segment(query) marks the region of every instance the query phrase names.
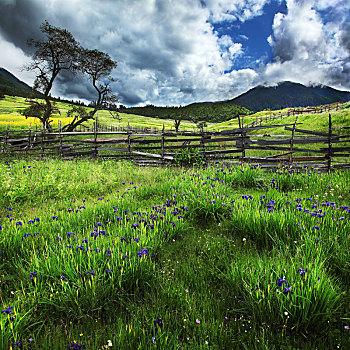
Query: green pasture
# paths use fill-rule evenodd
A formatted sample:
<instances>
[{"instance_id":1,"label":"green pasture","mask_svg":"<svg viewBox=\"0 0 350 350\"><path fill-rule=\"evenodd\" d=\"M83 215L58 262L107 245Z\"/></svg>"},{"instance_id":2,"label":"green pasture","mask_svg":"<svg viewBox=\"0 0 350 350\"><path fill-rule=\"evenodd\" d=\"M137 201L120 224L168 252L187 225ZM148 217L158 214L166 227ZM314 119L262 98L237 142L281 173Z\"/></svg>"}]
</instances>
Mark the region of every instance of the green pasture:
<instances>
[{"instance_id":1,"label":"green pasture","mask_svg":"<svg viewBox=\"0 0 350 350\"><path fill-rule=\"evenodd\" d=\"M39 121L33 118L27 119L19 113L28 105L24 98L7 96L0 101L0 130L5 130L10 125L12 129L27 129L29 126L33 128L41 128ZM98 112L97 117L98 123L103 127L128 127L156 128L160 129L164 126L165 130L174 129L174 122L171 120L158 119L122 113L118 113L121 120L114 119L108 111L104 110ZM303 114L298 116L297 122L301 124L296 127L304 129L317 131L328 132L329 112L324 113L310 114ZM332 120L333 127L350 127L350 103L347 103L338 110L331 110ZM71 120L65 116L71 105L61 102L57 102L57 106L60 112L52 116L54 128L58 126L60 121L64 126ZM284 130L284 127L261 129L249 133L249 135L261 135L260 138L273 138L274 135L291 135L291 131ZM213 124L209 123L205 129L207 131L219 131L233 129L239 127L238 119L233 119L226 122ZM322 155L321 153L315 154L311 150L316 150L327 147L327 143L319 144L295 145L294 148L308 148L310 151L302 151L294 153L294 157ZM287 151L279 150L262 150L246 149L246 157L272 156L282 154ZM246 125L258 118L288 111L286 110L278 111L263 111L247 116L241 121ZM273 125L294 124L296 117L291 116L262 123L267 126ZM187 121L183 121L180 126L180 130L198 130L194 124ZM333 162L342 162L347 161L347 157L339 158L334 157ZM348 130L335 130L334 132L341 135L348 134ZM334 147L348 146L348 143L339 143ZM92 126L92 121L84 124L87 126ZM303 134L296 133L295 138ZM215 146L208 143L207 147ZM185 157L187 155L179 155Z\"/></svg>"},{"instance_id":2,"label":"green pasture","mask_svg":"<svg viewBox=\"0 0 350 350\"><path fill-rule=\"evenodd\" d=\"M141 168L122 162L87 160L64 161L2 158L0 164L0 287L0 349L224 349L318 349L349 348L350 304L350 242L349 238L350 202L350 173L338 171L328 174L319 174L311 168L296 169L291 166L282 167L273 172L265 172L257 165L237 167L230 169L218 165L204 168Z\"/></svg>"},{"instance_id":3,"label":"green pasture","mask_svg":"<svg viewBox=\"0 0 350 350\"><path fill-rule=\"evenodd\" d=\"M21 111L30 105L25 98L9 96L6 95L4 99L0 99L0 130L5 130L9 124L12 129L28 129L30 125L35 128L34 120L27 121L25 117L20 114ZM160 129L164 127L168 130L174 127L174 121L170 120L152 118L123 113L119 113L118 117L122 119L119 121L113 118L108 111L103 110L98 112L97 116L98 122L100 125L108 127L127 127L129 123L130 127L156 128ZM64 126L68 121L66 116L70 107L69 103L57 102L56 105L60 113L55 112L52 117L55 126L57 126L60 119ZM194 123L187 121L182 121L180 128L182 130L195 130L196 128ZM90 121L83 125L92 127L93 123L94 122ZM36 126L40 128L40 123Z\"/></svg>"},{"instance_id":4,"label":"green pasture","mask_svg":"<svg viewBox=\"0 0 350 350\"><path fill-rule=\"evenodd\" d=\"M174 121L169 119L161 119L145 117L131 114L121 113L118 114L121 120L114 119L108 111L104 110L98 112L97 116L99 124L105 127L127 127L128 123L132 127L155 128L162 129L164 124L165 130L174 129ZM5 98L0 100L0 130L6 129L8 125L15 129L22 128L35 127L34 120L27 120L19 112L30 105L23 97L5 96ZM298 122L302 123L302 128L311 130L328 131L328 112L317 114L303 114L298 117ZM331 111L334 126L350 126L350 102L337 111ZM219 131L239 127L238 118L220 123L208 123L205 130L210 131ZM69 122L65 119L70 106L67 102L57 102L56 105L60 112L53 115L54 125L58 125L58 120L62 120L62 126ZM283 110L269 111L263 111L250 115L244 116L244 126L258 118L286 112L288 109ZM296 118L291 116L265 123L263 125L294 123ZM188 121L181 121L180 130L197 130L196 125ZM280 128L266 130L270 134L291 134ZM92 126L92 121L89 121L85 126ZM263 131L258 131L255 133L260 133ZM39 122L37 127L40 127Z\"/></svg>"}]
</instances>

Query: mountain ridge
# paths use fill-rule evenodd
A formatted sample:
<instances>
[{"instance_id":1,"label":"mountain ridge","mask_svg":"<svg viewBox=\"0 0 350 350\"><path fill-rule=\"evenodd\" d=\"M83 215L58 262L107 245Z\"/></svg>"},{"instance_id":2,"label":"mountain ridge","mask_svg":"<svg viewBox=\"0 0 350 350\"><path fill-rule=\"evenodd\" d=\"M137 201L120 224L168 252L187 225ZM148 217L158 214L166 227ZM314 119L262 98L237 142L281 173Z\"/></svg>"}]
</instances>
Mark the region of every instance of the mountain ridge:
<instances>
[{"instance_id":1,"label":"mountain ridge","mask_svg":"<svg viewBox=\"0 0 350 350\"><path fill-rule=\"evenodd\" d=\"M236 97L230 100L224 102L237 104L254 111L260 111L266 109L274 110L289 107L300 107L324 105L336 102L346 102L350 100L350 92L338 90L325 85L320 84L311 86L306 86L302 84L289 81L283 81L274 86L259 85Z\"/></svg>"},{"instance_id":2,"label":"mountain ridge","mask_svg":"<svg viewBox=\"0 0 350 350\"><path fill-rule=\"evenodd\" d=\"M325 85L319 84L307 86L302 84L289 81L284 81L272 86L264 85L259 85L234 98L229 100L209 102L195 102L182 107L160 107L151 105L142 107L129 107L122 110L127 113L137 113L144 116L164 118L174 114L192 114L193 117L212 122L219 122L236 117L239 113L248 114L252 111L255 112L267 109L273 110L291 107L300 107L324 105L336 102L345 102L350 101L350 92L338 90ZM25 97L29 97L32 93L32 88L4 68L0 67L0 95L8 95Z\"/></svg>"}]
</instances>

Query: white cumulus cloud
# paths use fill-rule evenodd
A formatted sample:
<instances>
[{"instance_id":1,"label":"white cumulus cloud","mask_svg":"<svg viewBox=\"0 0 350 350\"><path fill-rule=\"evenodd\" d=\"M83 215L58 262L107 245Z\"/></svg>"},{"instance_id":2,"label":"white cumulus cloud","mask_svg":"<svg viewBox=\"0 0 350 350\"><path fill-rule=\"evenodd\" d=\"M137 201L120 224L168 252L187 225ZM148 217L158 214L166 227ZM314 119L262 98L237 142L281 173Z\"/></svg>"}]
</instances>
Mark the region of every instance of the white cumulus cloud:
<instances>
[{"instance_id":1,"label":"white cumulus cloud","mask_svg":"<svg viewBox=\"0 0 350 350\"><path fill-rule=\"evenodd\" d=\"M274 62L268 63L264 70L264 80L270 82L277 82L283 80L292 80L306 84L310 82L328 84L343 89L350 89L350 78L348 66L349 52L346 48L346 43L349 36L349 28L345 26L346 16L349 12L350 6L348 2L334 0L330 1L322 0L318 1L308 0L301 1L295 0L287 0L288 14L276 13L273 24L273 34L267 39L274 50ZM322 17L320 10L328 10L328 18ZM332 5L338 7L334 13Z\"/></svg>"}]
</instances>

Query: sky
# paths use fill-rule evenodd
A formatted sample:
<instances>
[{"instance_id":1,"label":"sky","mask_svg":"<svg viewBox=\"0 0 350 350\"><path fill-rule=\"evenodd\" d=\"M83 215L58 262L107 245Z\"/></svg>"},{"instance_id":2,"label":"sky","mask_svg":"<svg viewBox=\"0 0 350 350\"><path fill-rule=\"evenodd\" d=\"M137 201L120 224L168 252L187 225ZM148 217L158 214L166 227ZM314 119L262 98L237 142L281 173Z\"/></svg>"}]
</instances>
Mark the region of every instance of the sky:
<instances>
[{"instance_id":1,"label":"sky","mask_svg":"<svg viewBox=\"0 0 350 350\"><path fill-rule=\"evenodd\" d=\"M229 100L258 85L275 85L279 82L288 80L308 85L323 84L342 90L350 90L350 0L39 0L0 0L0 65L31 86L35 78L33 72L22 71L23 66L31 61L32 50L27 44L28 38L41 39L40 26L46 19L52 25L69 30L78 42L86 48L100 50L109 54L118 64L112 75L115 80L112 85L113 92L118 96L119 103L129 106L153 104L162 106L185 105L196 102ZM86 101L95 99L94 91L89 83L81 77L72 77L64 73L55 80L53 96Z\"/></svg>"}]
</instances>

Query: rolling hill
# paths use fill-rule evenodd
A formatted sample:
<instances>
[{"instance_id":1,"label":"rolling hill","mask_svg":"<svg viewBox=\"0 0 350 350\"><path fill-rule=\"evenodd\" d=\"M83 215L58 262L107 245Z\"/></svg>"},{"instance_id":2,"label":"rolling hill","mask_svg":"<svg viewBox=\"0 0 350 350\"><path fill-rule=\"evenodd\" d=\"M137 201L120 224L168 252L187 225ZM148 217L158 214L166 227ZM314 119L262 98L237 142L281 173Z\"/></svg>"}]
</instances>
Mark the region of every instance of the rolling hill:
<instances>
[{"instance_id":1,"label":"rolling hill","mask_svg":"<svg viewBox=\"0 0 350 350\"><path fill-rule=\"evenodd\" d=\"M254 111L260 111L266 109L274 110L289 107L300 107L324 105L336 102L345 102L350 100L350 92L346 92L334 89L330 87L323 85L310 86L308 87L301 84L287 81L278 84L278 85L269 87L260 85L233 99L225 102L238 104Z\"/></svg>"},{"instance_id":2,"label":"rolling hill","mask_svg":"<svg viewBox=\"0 0 350 350\"><path fill-rule=\"evenodd\" d=\"M20 80L11 73L5 69L0 67L0 95L5 95L27 97L32 93L32 88L28 85Z\"/></svg>"}]
</instances>

